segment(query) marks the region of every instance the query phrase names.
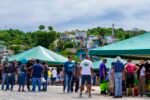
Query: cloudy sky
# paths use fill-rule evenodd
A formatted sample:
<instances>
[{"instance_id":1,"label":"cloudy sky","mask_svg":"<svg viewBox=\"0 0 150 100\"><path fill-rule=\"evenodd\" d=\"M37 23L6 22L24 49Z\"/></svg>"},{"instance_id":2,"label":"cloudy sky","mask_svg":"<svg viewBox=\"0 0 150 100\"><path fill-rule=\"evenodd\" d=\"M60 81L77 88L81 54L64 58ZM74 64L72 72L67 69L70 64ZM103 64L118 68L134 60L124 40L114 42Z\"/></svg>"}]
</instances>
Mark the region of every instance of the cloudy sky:
<instances>
[{"instance_id":1,"label":"cloudy sky","mask_svg":"<svg viewBox=\"0 0 150 100\"><path fill-rule=\"evenodd\" d=\"M16 28L20 29L24 31L33 31L38 29L38 26L42 24L46 26L52 25L56 31L61 31L76 29L86 29L99 26L104 27L111 27L112 23L114 23L116 28L117 27L121 27L127 29L131 29L135 27L143 29L150 30L150 0L0 0L0 29L11 28Z\"/></svg>"}]
</instances>

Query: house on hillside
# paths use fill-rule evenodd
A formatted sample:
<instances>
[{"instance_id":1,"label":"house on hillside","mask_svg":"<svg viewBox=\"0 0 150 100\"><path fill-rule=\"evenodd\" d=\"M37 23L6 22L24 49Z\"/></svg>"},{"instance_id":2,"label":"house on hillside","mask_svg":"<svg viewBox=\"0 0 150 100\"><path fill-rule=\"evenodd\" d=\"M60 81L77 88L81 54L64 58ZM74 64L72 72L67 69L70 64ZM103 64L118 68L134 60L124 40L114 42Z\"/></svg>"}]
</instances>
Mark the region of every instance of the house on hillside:
<instances>
[{"instance_id":1,"label":"house on hillside","mask_svg":"<svg viewBox=\"0 0 150 100\"><path fill-rule=\"evenodd\" d=\"M113 37L115 36L106 36L104 39L104 44L109 44L113 43L117 41L118 40Z\"/></svg>"},{"instance_id":2,"label":"house on hillside","mask_svg":"<svg viewBox=\"0 0 150 100\"><path fill-rule=\"evenodd\" d=\"M78 46L82 48L86 46L87 33L85 31L81 31L77 30L75 32L75 40L76 46Z\"/></svg>"},{"instance_id":3,"label":"house on hillside","mask_svg":"<svg viewBox=\"0 0 150 100\"><path fill-rule=\"evenodd\" d=\"M66 32L60 34L60 39L64 41L71 41L75 40L75 35L70 34Z\"/></svg>"},{"instance_id":4,"label":"house on hillside","mask_svg":"<svg viewBox=\"0 0 150 100\"><path fill-rule=\"evenodd\" d=\"M87 43L86 46L87 44L87 49L95 48L99 46L99 41L98 37L93 35L89 35L87 39Z\"/></svg>"},{"instance_id":5,"label":"house on hillside","mask_svg":"<svg viewBox=\"0 0 150 100\"><path fill-rule=\"evenodd\" d=\"M7 47L3 45L0 45L0 57L4 58L8 56L15 54L14 53L12 50L7 49Z\"/></svg>"}]
</instances>

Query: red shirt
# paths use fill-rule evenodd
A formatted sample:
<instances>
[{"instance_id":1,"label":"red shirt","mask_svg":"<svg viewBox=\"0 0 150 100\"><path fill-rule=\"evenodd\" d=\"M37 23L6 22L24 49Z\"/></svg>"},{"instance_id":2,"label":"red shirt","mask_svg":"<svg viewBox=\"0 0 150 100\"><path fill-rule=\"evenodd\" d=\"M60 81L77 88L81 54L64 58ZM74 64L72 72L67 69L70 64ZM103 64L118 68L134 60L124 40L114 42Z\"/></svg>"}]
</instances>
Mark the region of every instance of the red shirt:
<instances>
[{"instance_id":1,"label":"red shirt","mask_svg":"<svg viewBox=\"0 0 150 100\"><path fill-rule=\"evenodd\" d=\"M128 63L126 66L126 69L128 73L134 73L135 69L136 69L136 65L132 63Z\"/></svg>"}]
</instances>

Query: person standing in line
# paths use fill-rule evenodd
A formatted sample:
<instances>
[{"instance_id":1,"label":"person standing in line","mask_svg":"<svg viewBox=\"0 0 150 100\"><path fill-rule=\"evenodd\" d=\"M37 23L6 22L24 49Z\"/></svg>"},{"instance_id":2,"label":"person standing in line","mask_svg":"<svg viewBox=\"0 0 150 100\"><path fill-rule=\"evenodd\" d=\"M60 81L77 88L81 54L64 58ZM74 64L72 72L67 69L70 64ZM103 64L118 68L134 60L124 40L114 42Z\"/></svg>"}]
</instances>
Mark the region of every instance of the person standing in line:
<instances>
[{"instance_id":1,"label":"person standing in line","mask_svg":"<svg viewBox=\"0 0 150 100\"><path fill-rule=\"evenodd\" d=\"M0 85L2 81L2 67L3 65L2 64L1 57L0 60Z\"/></svg>"},{"instance_id":2,"label":"person standing in line","mask_svg":"<svg viewBox=\"0 0 150 100\"><path fill-rule=\"evenodd\" d=\"M145 93L145 72L146 70L145 65L145 61L143 59L140 63L139 69L138 72L138 77L139 81L138 88L138 92L141 97L143 97L143 96Z\"/></svg>"},{"instance_id":3,"label":"person standing in line","mask_svg":"<svg viewBox=\"0 0 150 100\"><path fill-rule=\"evenodd\" d=\"M3 64L2 69L2 81L1 90L4 90L5 83L7 79L8 75L8 71L9 63L7 58L6 58Z\"/></svg>"},{"instance_id":4,"label":"person standing in line","mask_svg":"<svg viewBox=\"0 0 150 100\"><path fill-rule=\"evenodd\" d=\"M52 84L51 83L51 75L52 77L51 73L52 75L51 70L50 68L48 71L48 85Z\"/></svg>"},{"instance_id":5,"label":"person standing in line","mask_svg":"<svg viewBox=\"0 0 150 100\"><path fill-rule=\"evenodd\" d=\"M125 67L122 74L122 93L125 97L126 93L126 76Z\"/></svg>"},{"instance_id":6,"label":"person standing in line","mask_svg":"<svg viewBox=\"0 0 150 100\"><path fill-rule=\"evenodd\" d=\"M52 83L51 83L53 86L56 82L57 74L57 72L55 68L52 68L52 80L51 78Z\"/></svg>"},{"instance_id":7,"label":"person standing in line","mask_svg":"<svg viewBox=\"0 0 150 100\"><path fill-rule=\"evenodd\" d=\"M60 84L63 85L64 77L63 68L60 72Z\"/></svg>"},{"instance_id":8,"label":"person standing in line","mask_svg":"<svg viewBox=\"0 0 150 100\"><path fill-rule=\"evenodd\" d=\"M74 91L73 86L74 88L74 84L75 82L75 92L78 92L79 86L79 82L80 70L78 65L76 61L75 66L75 68L74 69L72 82L71 87L71 92L73 92Z\"/></svg>"},{"instance_id":9,"label":"person standing in line","mask_svg":"<svg viewBox=\"0 0 150 100\"><path fill-rule=\"evenodd\" d=\"M129 93L129 88L131 85L132 91L132 96L134 96L134 74L138 71L139 67L132 63L132 60L129 59L127 64L125 65L126 79L126 94L128 97Z\"/></svg>"},{"instance_id":10,"label":"person standing in line","mask_svg":"<svg viewBox=\"0 0 150 100\"><path fill-rule=\"evenodd\" d=\"M27 64L27 87L28 91L31 91L30 86L32 78L30 77L32 76L31 69L32 66L35 62L33 59L31 60L29 60Z\"/></svg>"},{"instance_id":11,"label":"person standing in line","mask_svg":"<svg viewBox=\"0 0 150 100\"><path fill-rule=\"evenodd\" d=\"M114 62L112 62L111 67L109 70L109 74L108 72L109 76L109 84L110 92L110 96L114 96L114 75L113 70L114 66Z\"/></svg>"},{"instance_id":12,"label":"person standing in line","mask_svg":"<svg viewBox=\"0 0 150 100\"><path fill-rule=\"evenodd\" d=\"M43 91L47 91L48 79L48 69L49 71L48 65L44 62L42 63L43 67L43 76L46 82L43 83Z\"/></svg>"},{"instance_id":13,"label":"person standing in line","mask_svg":"<svg viewBox=\"0 0 150 100\"><path fill-rule=\"evenodd\" d=\"M64 91L64 93L67 88L67 93L71 92L71 85L73 77L73 73L75 68L75 65L72 61L72 57L70 56L68 56L68 60L65 64L64 62L64 81L65 79L63 91Z\"/></svg>"},{"instance_id":14,"label":"person standing in line","mask_svg":"<svg viewBox=\"0 0 150 100\"><path fill-rule=\"evenodd\" d=\"M150 64L148 60L147 60L145 64L145 70L146 68L145 73L146 83L146 87L150 86L149 84L150 76ZM150 88L146 88L145 91L150 91Z\"/></svg>"},{"instance_id":15,"label":"person standing in line","mask_svg":"<svg viewBox=\"0 0 150 100\"><path fill-rule=\"evenodd\" d=\"M13 91L13 88L15 84L15 76L17 72L15 61L14 63L13 61L9 63L8 70L8 76L6 80L6 91L9 90L9 85L11 85L11 91Z\"/></svg>"},{"instance_id":16,"label":"person standing in line","mask_svg":"<svg viewBox=\"0 0 150 100\"><path fill-rule=\"evenodd\" d=\"M80 70L81 74L81 82L80 95L82 98L82 92L84 89L85 82L88 82L86 83L87 85L87 89L89 93L89 97L91 97L91 86L92 84L91 83L93 71L92 69L92 65L93 65L91 61L90 62L90 57L88 56L86 56L84 60L80 63L81 71Z\"/></svg>"},{"instance_id":17,"label":"person standing in line","mask_svg":"<svg viewBox=\"0 0 150 100\"><path fill-rule=\"evenodd\" d=\"M117 60L114 64L114 69L113 67L114 71L115 87L115 94L114 98L122 98L122 74L124 69L124 65L120 60L122 59L119 57L117 57Z\"/></svg>"},{"instance_id":18,"label":"person standing in line","mask_svg":"<svg viewBox=\"0 0 150 100\"><path fill-rule=\"evenodd\" d=\"M21 64L19 68L19 77L18 75L19 79L19 83L18 81L19 85L19 87L18 92L23 91L21 92L25 92L24 87L26 81L27 73L27 65L26 67L27 62L26 59L23 59L21 62ZM22 86L22 91L21 89Z\"/></svg>"},{"instance_id":19,"label":"person standing in line","mask_svg":"<svg viewBox=\"0 0 150 100\"><path fill-rule=\"evenodd\" d=\"M32 91L34 92L36 88L36 84L38 84L38 91L41 91L41 76L43 71L43 67L40 63L39 59L36 59L36 63L31 67L32 71Z\"/></svg>"},{"instance_id":20,"label":"person standing in line","mask_svg":"<svg viewBox=\"0 0 150 100\"><path fill-rule=\"evenodd\" d=\"M103 61L100 65L99 69L100 83L101 84L103 84L106 78L107 71L106 68L107 59L103 59ZM106 94L106 91L101 91L101 94Z\"/></svg>"},{"instance_id":21,"label":"person standing in line","mask_svg":"<svg viewBox=\"0 0 150 100\"><path fill-rule=\"evenodd\" d=\"M92 83L93 81L93 86L96 86L96 73L93 73L92 80L93 80Z\"/></svg>"}]
</instances>

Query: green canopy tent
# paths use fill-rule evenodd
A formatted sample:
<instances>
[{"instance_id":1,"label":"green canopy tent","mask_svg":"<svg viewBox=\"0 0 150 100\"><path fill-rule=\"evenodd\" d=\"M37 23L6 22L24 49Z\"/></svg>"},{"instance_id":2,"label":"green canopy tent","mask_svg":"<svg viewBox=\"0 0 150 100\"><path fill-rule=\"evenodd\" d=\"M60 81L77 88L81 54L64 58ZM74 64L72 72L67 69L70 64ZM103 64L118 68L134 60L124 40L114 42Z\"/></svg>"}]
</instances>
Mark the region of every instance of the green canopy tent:
<instances>
[{"instance_id":1,"label":"green canopy tent","mask_svg":"<svg viewBox=\"0 0 150 100\"><path fill-rule=\"evenodd\" d=\"M111 68L111 63L116 61L115 60L114 58L106 58L107 60L106 66L107 68ZM98 61L93 62L93 69L95 70L99 70L99 66L102 62L102 60ZM127 62L125 60L121 59L121 62L125 64Z\"/></svg>"},{"instance_id":2,"label":"green canopy tent","mask_svg":"<svg viewBox=\"0 0 150 100\"><path fill-rule=\"evenodd\" d=\"M15 60L19 61L23 59L28 59L28 60L33 58L34 59L38 59L42 61L46 61L51 64L62 64L67 61L67 58L56 53L45 48L41 46L37 46L39 47L35 47L31 49L15 55L8 57L9 61L11 61Z\"/></svg>"},{"instance_id":3,"label":"green canopy tent","mask_svg":"<svg viewBox=\"0 0 150 100\"><path fill-rule=\"evenodd\" d=\"M108 56L119 56L117 55L122 56L139 57L143 57L150 58L150 33L147 33L137 36L121 41L111 44L101 47L93 49L90 50L89 53L91 55Z\"/></svg>"}]
</instances>

